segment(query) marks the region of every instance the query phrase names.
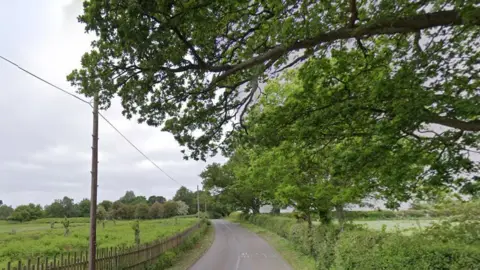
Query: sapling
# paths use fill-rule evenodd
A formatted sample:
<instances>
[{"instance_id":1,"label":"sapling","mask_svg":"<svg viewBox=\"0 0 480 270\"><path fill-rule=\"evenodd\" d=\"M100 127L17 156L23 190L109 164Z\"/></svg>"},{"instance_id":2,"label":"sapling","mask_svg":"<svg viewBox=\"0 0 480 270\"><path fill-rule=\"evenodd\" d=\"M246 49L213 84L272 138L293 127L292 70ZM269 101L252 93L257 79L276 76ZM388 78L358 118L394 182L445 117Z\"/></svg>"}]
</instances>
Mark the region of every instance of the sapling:
<instances>
[{"instance_id":1,"label":"sapling","mask_svg":"<svg viewBox=\"0 0 480 270\"><path fill-rule=\"evenodd\" d=\"M132 225L132 229L134 230L135 238L135 242L138 246L140 243L140 231L139 220L136 220Z\"/></svg>"},{"instance_id":2,"label":"sapling","mask_svg":"<svg viewBox=\"0 0 480 270\"><path fill-rule=\"evenodd\" d=\"M65 230L64 235L65 237L69 235L70 234L69 225L70 227L70 222L67 218L66 216L63 222L62 220L62 224Z\"/></svg>"}]
</instances>

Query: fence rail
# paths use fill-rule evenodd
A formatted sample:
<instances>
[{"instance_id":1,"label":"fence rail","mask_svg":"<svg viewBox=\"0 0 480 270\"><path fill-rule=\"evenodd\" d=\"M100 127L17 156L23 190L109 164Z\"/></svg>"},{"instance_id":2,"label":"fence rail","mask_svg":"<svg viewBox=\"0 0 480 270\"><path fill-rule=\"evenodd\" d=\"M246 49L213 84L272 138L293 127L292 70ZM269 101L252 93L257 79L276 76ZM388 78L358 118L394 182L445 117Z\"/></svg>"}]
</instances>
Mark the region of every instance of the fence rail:
<instances>
[{"instance_id":1,"label":"fence rail","mask_svg":"<svg viewBox=\"0 0 480 270\"><path fill-rule=\"evenodd\" d=\"M199 222L191 227L175 235L165 239L161 239L148 243L126 248L121 247L111 248L105 248L97 249L96 258L96 269L103 270L130 269L133 270L142 269L146 269L149 265L154 264L158 257L167 251L176 247L183 243L191 234L200 229L203 223ZM29 259L25 262L20 261L16 262L9 262L6 267L1 270L83 270L88 268L88 252L71 252L50 258L38 258L35 260Z\"/></svg>"}]
</instances>

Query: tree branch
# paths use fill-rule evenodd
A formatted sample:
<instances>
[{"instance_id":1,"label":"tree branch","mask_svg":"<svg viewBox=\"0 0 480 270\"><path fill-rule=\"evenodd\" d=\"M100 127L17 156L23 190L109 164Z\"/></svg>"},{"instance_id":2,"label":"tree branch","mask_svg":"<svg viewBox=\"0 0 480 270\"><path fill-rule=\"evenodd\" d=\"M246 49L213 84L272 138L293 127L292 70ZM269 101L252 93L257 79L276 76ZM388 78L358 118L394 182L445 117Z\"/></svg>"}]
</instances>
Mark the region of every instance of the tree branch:
<instances>
[{"instance_id":1,"label":"tree branch","mask_svg":"<svg viewBox=\"0 0 480 270\"><path fill-rule=\"evenodd\" d=\"M432 13L422 14L388 20L382 19L363 25L358 26L354 28L347 27L325 33L321 33L312 38L298 41L288 46L279 45L268 51L256 57L250 59L234 66L230 69L225 71L220 77L225 77L242 70L247 69L271 59L277 59L289 52L313 47L323 43L353 38L363 38L378 35L391 35L395 34L417 32L420 30L440 26L462 25L464 22L459 12L454 9L449 11L441 11ZM480 25L480 8L474 8L471 12L477 15L475 20L470 21L471 24ZM221 67L217 67L217 70L221 70Z\"/></svg>"},{"instance_id":2,"label":"tree branch","mask_svg":"<svg viewBox=\"0 0 480 270\"><path fill-rule=\"evenodd\" d=\"M453 118L449 118L436 115L432 113L428 118L427 120L428 122L438 124L449 127L454 128L465 131L471 131L476 132L480 131L480 120L464 121Z\"/></svg>"}]
</instances>

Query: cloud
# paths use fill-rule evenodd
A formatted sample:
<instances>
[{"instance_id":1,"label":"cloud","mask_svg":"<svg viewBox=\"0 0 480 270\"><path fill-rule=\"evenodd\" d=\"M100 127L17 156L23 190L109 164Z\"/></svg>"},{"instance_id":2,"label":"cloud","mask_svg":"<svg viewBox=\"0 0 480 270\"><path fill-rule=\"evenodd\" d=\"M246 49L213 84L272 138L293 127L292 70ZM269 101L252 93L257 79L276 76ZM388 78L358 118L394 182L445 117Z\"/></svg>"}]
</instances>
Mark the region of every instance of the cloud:
<instances>
[{"instance_id":1,"label":"cloud","mask_svg":"<svg viewBox=\"0 0 480 270\"><path fill-rule=\"evenodd\" d=\"M0 80L3 86L0 95L0 198L5 204L16 205L32 202L44 205L66 195L72 197L77 201L90 196L90 168L92 120L91 107L39 81L7 63L0 61ZM4 42L0 43L0 54L14 61L23 67L71 92L76 92L65 79L70 71L79 67L82 54L89 50L89 46L94 37L84 33L84 26L76 21L82 9L81 1L52 0L48 1L29 1L28 5L21 1L10 1L0 8L0 24L11 26L0 28L0 34ZM171 199L179 186L147 161L105 122L101 119L99 125L99 200L116 200L128 190L132 190L139 195L161 195ZM173 136L156 128L138 124L134 119L128 120L122 116L119 100L115 98L110 109L102 113L127 137L171 176L181 184L193 189L202 182L198 176L207 164L203 162L185 161ZM222 162L224 158L218 157L210 161Z\"/></svg>"}]
</instances>

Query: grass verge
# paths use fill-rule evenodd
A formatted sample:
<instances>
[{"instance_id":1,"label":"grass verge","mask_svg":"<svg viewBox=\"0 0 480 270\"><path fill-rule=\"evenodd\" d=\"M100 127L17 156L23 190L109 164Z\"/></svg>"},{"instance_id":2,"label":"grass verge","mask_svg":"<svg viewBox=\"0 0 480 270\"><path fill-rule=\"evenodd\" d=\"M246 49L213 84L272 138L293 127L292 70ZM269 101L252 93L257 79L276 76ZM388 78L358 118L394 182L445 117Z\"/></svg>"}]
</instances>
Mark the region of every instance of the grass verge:
<instances>
[{"instance_id":1,"label":"grass verge","mask_svg":"<svg viewBox=\"0 0 480 270\"><path fill-rule=\"evenodd\" d=\"M288 263L293 269L298 270L311 270L315 269L315 260L311 257L307 256L299 251L296 250L294 245L284 238L270 231L260 227L244 221L232 218L227 218L227 220L240 224L243 227L255 233L267 241Z\"/></svg>"},{"instance_id":2,"label":"grass verge","mask_svg":"<svg viewBox=\"0 0 480 270\"><path fill-rule=\"evenodd\" d=\"M173 266L167 269L169 270L185 270L191 267L202 256L203 256L213 243L215 234L213 226L208 226L204 235L195 245L194 247L188 250L182 252L177 255L173 262Z\"/></svg>"}]
</instances>

